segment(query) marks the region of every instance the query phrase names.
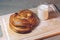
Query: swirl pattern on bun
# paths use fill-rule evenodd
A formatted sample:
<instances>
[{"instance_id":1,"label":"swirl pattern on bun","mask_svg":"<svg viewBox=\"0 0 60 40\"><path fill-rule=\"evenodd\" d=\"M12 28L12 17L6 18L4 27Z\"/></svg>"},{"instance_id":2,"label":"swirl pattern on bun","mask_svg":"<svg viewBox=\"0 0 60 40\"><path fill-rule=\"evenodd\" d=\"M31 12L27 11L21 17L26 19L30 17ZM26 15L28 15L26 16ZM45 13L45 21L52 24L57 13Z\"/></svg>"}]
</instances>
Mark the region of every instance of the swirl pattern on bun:
<instances>
[{"instance_id":1,"label":"swirl pattern on bun","mask_svg":"<svg viewBox=\"0 0 60 40\"><path fill-rule=\"evenodd\" d=\"M26 10L22 10L18 12L11 15L9 21L9 25L12 30L18 33L24 34L29 33L34 29L35 29L35 28L39 23L39 19L36 14L31 11L32 10L24 9Z\"/></svg>"}]
</instances>

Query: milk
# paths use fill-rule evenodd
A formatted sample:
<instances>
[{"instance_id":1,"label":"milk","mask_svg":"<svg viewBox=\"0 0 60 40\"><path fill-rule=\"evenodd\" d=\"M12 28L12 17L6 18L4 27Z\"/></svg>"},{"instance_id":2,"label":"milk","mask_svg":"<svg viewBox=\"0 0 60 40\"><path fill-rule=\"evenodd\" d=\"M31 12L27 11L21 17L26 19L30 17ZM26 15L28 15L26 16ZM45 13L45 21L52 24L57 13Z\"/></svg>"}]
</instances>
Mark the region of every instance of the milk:
<instances>
[{"instance_id":1,"label":"milk","mask_svg":"<svg viewBox=\"0 0 60 40\"><path fill-rule=\"evenodd\" d=\"M48 19L48 5L40 5L40 7L39 5L37 9L38 15L38 17L41 19L39 20L44 20Z\"/></svg>"}]
</instances>

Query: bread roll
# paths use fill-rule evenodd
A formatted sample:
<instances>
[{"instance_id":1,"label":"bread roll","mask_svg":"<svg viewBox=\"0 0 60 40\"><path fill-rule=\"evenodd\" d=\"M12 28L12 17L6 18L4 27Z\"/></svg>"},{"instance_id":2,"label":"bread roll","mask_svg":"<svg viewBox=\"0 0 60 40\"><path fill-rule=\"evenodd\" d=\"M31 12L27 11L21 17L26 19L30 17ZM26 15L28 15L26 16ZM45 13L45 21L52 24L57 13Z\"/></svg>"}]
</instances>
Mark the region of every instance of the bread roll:
<instances>
[{"instance_id":1,"label":"bread roll","mask_svg":"<svg viewBox=\"0 0 60 40\"><path fill-rule=\"evenodd\" d=\"M39 19L36 14L31 11L27 9L23 10L22 10L18 12L11 15L9 21L9 25L12 30L18 33L24 34L29 33L34 29L35 29L35 26L36 28L39 23Z\"/></svg>"}]
</instances>

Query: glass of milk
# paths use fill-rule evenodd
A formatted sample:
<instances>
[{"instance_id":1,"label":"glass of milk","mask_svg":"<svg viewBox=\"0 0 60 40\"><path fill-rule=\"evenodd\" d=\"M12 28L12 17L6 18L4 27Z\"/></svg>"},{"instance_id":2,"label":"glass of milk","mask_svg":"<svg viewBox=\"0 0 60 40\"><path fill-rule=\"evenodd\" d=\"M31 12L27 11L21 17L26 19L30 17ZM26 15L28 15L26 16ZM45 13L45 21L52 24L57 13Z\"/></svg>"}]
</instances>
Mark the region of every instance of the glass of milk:
<instances>
[{"instance_id":1,"label":"glass of milk","mask_svg":"<svg viewBox=\"0 0 60 40\"><path fill-rule=\"evenodd\" d=\"M39 20L44 20L48 19L48 5L44 4L37 7L38 17L41 19Z\"/></svg>"},{"instance_id":2,"label":"glass of milk","mask_svg":"<svg viewBox=\"0 0 60 40\"><path fill-rule=\"evenodd\" d=\"M58 13L59 13L58 9L56 8L54 4L41 4L43 5L39 5L37 8L38 16L40 20L47 20L49 17L49 12L55 11L53 12ZM57 14L56 13L56 15L57 15Z\"/></svg>"}]
</instances>

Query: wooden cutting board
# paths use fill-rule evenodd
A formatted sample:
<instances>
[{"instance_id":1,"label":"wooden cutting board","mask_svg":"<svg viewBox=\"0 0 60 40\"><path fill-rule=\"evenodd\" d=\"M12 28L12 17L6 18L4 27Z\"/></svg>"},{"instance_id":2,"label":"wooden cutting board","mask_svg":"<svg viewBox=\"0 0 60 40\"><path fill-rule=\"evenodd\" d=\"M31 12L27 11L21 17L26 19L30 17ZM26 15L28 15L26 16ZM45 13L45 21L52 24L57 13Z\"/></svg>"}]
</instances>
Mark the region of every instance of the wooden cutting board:
<instances>
[{"instance_id":1,"label":"wooden cutting board","mask_svg":"<svg viewBox=\"0 0 60 40\"><path fill-rule=\"evenodd\" d=\"M6 32L8 35L8 39L11 40L33 40L39 38L41 38L45 36L53 34L58 33L60 32L60 14L55 12L55 13L51 15L53 16L57 16L53 18L51 18L49 19L44 21L40 21L40 23L31 33L27 34L19 34L11 30L9 26L9 19L10 15L15 14L13 13L7 15L1 16L2 23L3 27L7 30L4 30L8 32ZM30 9L33 11L36 13L37 13L36 10L37 9Z\"/></svg>"}]
</instances>

